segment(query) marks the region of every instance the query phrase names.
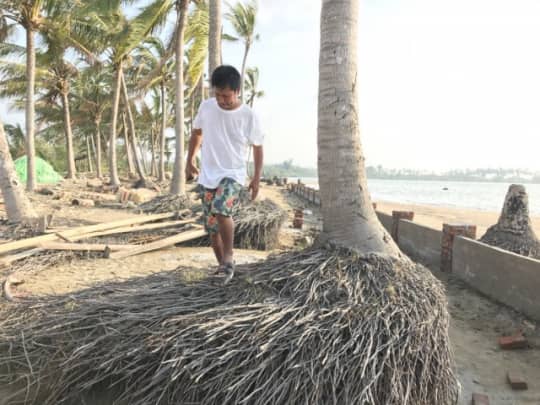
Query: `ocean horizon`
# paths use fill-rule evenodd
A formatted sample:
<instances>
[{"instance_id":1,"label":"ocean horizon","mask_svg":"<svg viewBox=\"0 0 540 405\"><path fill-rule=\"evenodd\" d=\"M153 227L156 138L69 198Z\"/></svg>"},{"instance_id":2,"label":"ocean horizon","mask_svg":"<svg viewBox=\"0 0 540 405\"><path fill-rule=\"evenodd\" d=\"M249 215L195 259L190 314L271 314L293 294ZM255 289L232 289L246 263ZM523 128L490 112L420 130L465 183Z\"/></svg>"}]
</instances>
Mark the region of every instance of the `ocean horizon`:
<instances>
[{"instance_id":1,"label":"ocean horizon","mask_svg":"<svg viewBox=\"0 0 540 405\"><path fill-rule=\"evenodd\" d=\"M506 193L512 182L476 182L454 181L410 180L368 179L368 188L373 202L382 201L407 204L422 204L455 208L462 208L496 212L501 211ZM540 215L540 184L524 184L528 194L530 215ZM318 177L292 177L287 180L294 183L299 179L305 184L311 187L318 188Z\"/></svg>"}]
</instances>

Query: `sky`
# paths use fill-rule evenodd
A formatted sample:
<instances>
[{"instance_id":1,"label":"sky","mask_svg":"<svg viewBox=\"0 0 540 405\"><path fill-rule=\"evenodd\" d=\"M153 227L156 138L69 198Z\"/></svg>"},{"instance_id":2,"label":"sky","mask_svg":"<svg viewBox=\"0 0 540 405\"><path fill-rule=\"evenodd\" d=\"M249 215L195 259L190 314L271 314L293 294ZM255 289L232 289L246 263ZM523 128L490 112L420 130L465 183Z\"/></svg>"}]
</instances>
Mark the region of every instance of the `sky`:
<instances>
[{"instance_id":1,"label":"sky","mask_svg":"<svg viewBox=\"0 0 540 405\"><path fill-rule=\"evenodd\" d=\"M540 170L540 35L540 1L531 0L360 0L358 49L359 65L359 105L360 135L368 165L436 171L458 168L498 167ZM317 159L317 109L320 0L259 0L259 11L256 31L260 36L248 56L248 66L257 66L260 71L260 88L266 95L255 101L255 109L260 116L266 132L265 153L267 163L278 163L288 159L301 166L315 167ZM241 43L223 43L223 60L240 68L243 49ZM0 113L5 122L23 119L21 114L6 113L6 101L0 101ZM230 32L227 23L224 30Z\"/></svg>"}]
</instances>

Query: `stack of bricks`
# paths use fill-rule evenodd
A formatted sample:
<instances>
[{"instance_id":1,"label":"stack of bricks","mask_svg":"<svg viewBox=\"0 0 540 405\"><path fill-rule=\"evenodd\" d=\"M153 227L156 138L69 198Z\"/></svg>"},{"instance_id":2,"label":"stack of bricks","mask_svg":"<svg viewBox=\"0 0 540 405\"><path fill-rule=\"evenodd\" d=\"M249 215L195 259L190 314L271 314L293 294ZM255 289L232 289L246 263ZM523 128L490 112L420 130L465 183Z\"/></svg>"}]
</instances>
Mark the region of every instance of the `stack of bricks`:
<instances>
[{"instance_id":1,"label":"stack of bricks","mask_svg":"<svg viewBox=\"0 0 540 405\"><path fill-rule=\"evenodd\" d=\"M440 265L441 271L448 272L452 272L453 243L456 236L464 236L472 239L476 239L476 225L460 224L445 224L443 226L443 231L441 247L441 261Z\"/></svg>"},{"instance_id":2,"label":"stack of bricks","mask_svg":"<svg viewBox=\"0 0 540 405\"><path fill-rule=\"evenodd\" d=\"M395 242L399 244L399 221L403 219L411 221L414 219L414 212L410 211L392 211L392 224L391 235Z\"/></svg>"}]
</instances>

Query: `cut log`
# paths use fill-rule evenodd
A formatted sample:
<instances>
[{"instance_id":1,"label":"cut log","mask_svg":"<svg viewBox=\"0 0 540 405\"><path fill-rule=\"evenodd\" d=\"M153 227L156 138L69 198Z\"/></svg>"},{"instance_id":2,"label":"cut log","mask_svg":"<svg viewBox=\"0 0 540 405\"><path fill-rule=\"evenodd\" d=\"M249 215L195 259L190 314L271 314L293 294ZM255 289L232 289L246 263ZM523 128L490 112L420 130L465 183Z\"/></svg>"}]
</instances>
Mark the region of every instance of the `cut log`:
<instances>
[{"instance_id":1,"label":"cut log","mask_svg":"<svg viewBox=\"0 0 540 405\"><path fill-rule=\"evenodd\" d=\"M206 230L200 229L191 230L166 238L134 248L134 249L118 252L110 254L110 259L120 259L148 252L157 250L174 245L175 244L199 238L206 235Z\"/></svg>"},{"instance_id":2,"label":"cut log","mask_svg":"<svg viewBox=\"0 0 540 405\"><path fill-rule=\"evenodd\" d=\"M94 201L90 199L76 198L71 201L71 205L86 207L94 207L95 205Z\"/></svg>"},{"instance_id":3,"label":"cut log","mask_svg":"<svg viewBox=\"0 0 540 405\"><path fill-rule=\"evenodd\" d=\"M134 248L138 245L131 245L127 244L123 245L109 244L77 243L48 242L44 242L39 245L39 248L46 250L56 250L79 251L104 251L108 247L112 251L129 250Z\"/></svg>"},{"instance_id":4,"label":"cut log","mask_svg":"<svg viewBox=\"0 0 540 405\"><path fill-rule=\"evenodd\" d=\"M43 242L52 241L56 240L59 236L69 240L75 240L72 238L78 236L100 231L131 225L140 224L175 217L178 213L163 213L165 214L141 215L131 218L115 221L79 227L55 234L48 234L1 244L0 245L0 255L15 250L31 247L34 247Z\"/></svg>"}]
</instances>

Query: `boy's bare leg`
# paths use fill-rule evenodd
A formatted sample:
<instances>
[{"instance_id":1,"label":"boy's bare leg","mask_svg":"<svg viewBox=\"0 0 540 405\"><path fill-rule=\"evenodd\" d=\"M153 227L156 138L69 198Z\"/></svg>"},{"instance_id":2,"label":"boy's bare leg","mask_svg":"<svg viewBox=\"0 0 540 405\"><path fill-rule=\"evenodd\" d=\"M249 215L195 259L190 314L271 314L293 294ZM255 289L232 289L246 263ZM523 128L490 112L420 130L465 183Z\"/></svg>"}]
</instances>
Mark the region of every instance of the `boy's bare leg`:
<instances>
[{"instance_id":1,"label":"boy's bare leg","mask_svg":"<svg viewBox=\"0 0 540 405\"><path fill-rule=\"evenodd\" d=\"M233 263L233 253L234 231L234 223L231 217L220 215L218 213L217 217L219 233L222 244L223 249L222 264L229 263Z\"/></svg>"},{"instance_id":2,"label":"boy's bare leg","mask_svg":"<svg viewBox=\"0 0 540 405\"><path fill-rule=\"evenodd\" d=\"M214 253L219 265L223 264L223 242L222 240L219 232L215 233L211 233L210 235L211 243Z\"/></svg>"}]
</instances>

